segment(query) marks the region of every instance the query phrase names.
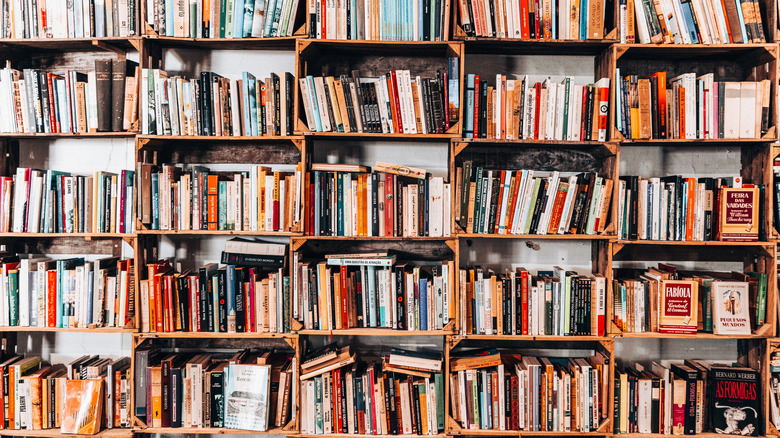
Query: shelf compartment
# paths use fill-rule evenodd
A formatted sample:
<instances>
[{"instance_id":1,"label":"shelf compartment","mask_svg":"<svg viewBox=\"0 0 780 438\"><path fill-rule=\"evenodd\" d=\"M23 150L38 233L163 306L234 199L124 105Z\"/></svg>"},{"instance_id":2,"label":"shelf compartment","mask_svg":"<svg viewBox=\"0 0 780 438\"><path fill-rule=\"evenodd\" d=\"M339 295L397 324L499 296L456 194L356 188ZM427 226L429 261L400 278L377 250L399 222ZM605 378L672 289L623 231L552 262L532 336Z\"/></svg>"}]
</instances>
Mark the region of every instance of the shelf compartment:
<instances>
[{"instance_id":1,"label":"shelf compartment","mask_svg":"<svg viewBox=\"0 0 780 438\"><path fill-rule=\"evenodd\" d=\"M259 333L255 332L249 333L203 332L135 332L132 336L142 339L228 339L290 339L297 338L297 333Z\"/></svg>"},{"instance_id":2,"label":"shelf compartment","mask_svg":"<svg viewBox=\"0 0 780 438\"><path fill-rule=\"evenodd\" d=\"M129 438L133 436L134 429L124 428L115 428L111 429L105 429L94 435L62 434L59 429L42 429L38 430L16 429L6 429L0 430L0 436L38 437L45 438L64 438L69 437L76 438L83 437L106 438Z\"/></svg>"},{"instance_id":3,"label":"shelf compartment","mask_svg":"<svg viewBox=\"0 0 780 438\"><path fill-rule=\"evenodd\" d=\"M46 50L55 51L67 51L84 52L104 50L121 49L127 50L132 49L137 49L140 44L141 38L136 36L134 37L102 37L80 38L4 38L0 39L0 47L12 50L31 50L42 51Z\"/></svg>"},{"instance_id":4,"label":"shelf compartment","mask_svg":"<svg viewBox=\"0 0 780 438\"><path fill-rule=\"evenodd\" d=\"M80 333L101 334L124 333L134 333L136 329L129 327L125 328L119 327L87 327L67 328L45 327L9 326L0 327L0 332L8 332L23 333L27 332L32 333Z\"/></svg>"},{"instance_id":5,"label":"shelf compartment","mask_svg":"<svg viewBox=\"0 0 780 438\"><path fill-rule=\"evenodd\" d=\"M237 429L221 428L196 428L184 427L180 428L162 427L147 427L143 428L136 428L132 431L136 433L147 434L185 435L213 435L236 434L281 435L288 435L288 431L287 427L282 428L278 427L272 428L264 432Z\"/></svg>"},{"instance_id":6,"label":"shelf compartment","mask_svg":"<svg viewBox=\"0 0 780 438\"><path fill-rule=\"evenodd\" d=\"M299 335L318 336L395 336L432 337L453 335L455 333L452 329L438 330L417 331L411 330L400 330L388 328L352 328L348 329L320 330L301 329L297 332ZM451 321L447 326L453 326L455 321Z\"/></svg>"},{"instance_id":7,"label":"shelf compartment","mask_svg":"<svg viewBox=\"0 0 780 438\"><path fill-rule=\"evenodd\" d=\"M108 132L99 132L78 133L26 133L22 132L14 133L0 133L0 139L57 139L64 138L62 139L103 138L134 138L137 133L130 131Z\"/></svg>"},{"instance_id":8,"label":"shelf compartment","mask_svg":"<svg viewBox=\"0 0 780 438\"><path fill-rule=\"evenodd\" d=\"M288 51L294 48L297 40L301 38L301 35L296 35L300 32L297 30L293 36L260 38L195 38L175 37L152 35L144 35L144 41L164 49L186 49L229 50L281 50Z\"/></svg>"}]
</instances>

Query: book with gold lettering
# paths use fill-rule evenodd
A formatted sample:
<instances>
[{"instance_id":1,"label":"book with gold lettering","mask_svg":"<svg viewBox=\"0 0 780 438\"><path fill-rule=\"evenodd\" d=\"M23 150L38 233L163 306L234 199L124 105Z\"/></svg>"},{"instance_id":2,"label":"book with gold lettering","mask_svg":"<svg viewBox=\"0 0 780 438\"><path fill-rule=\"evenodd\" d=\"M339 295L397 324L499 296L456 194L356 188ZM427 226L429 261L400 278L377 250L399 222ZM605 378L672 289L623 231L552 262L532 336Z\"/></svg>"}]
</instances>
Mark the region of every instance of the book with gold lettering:
<instances>
[{"instance_id":1,"label":"book with gold lettering","mask_svg":"<svg viewBox=\"0 0 780 438\"><path fill-rule=\"evenodd\" d=\"M93 435L99 431L102 420L103 398L103 379L92 379L90 380L69 380L65 382L66 393L62 414L61 433Z\"/></svg>"},{"instance_id":2,"label":"book with gold lettering","mask_svg":"<svg viewBox=\"0 0 780 438\"><path fill-rule=\"evenodd\" d=\"M687 334L694 334L697 332L698 290L698 283L694 281L670 280L661 280L661 287L659 317L659 333Z\"/></svg>"}]
</instances>

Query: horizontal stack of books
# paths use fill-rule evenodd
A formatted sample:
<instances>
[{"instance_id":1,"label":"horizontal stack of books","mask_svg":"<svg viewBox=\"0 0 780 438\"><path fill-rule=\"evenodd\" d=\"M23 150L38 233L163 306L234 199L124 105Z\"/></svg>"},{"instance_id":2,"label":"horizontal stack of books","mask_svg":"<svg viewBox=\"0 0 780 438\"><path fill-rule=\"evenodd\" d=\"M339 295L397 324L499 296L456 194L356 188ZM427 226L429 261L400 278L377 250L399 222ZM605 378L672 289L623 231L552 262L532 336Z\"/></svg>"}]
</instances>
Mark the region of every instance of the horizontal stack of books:
<instances>
[{"instance_id":1,"label":"horizontal stack of books","mask_svg":"<svg viewBox=\"0 0 780 438\"><path fill-rule=\"evenodd\" d=\"M298 281L292 290L301 308L298 315L305 328L324 330L368 327L391 328L401 330L441 330L455 317L456 311L454 277L454 262L450 261L424 263L398 261L395 255L384 253L368 254L335 254L326 256L326 261L314 261L301 260L294 267Z\"/></svg>"},{"instance_id":2,"label":"horizontal stack of books","mask_svg":"<svg viewBox=\"0 0 780 438\"><path fill-rule=\"evenodd\" d=\"M731 0L717 1L695 0L628 0L620 5L620 23L627 23L621 27L621 42L625 43L708 44L742 44L766 42L759 3L751 0Z\"/></svg>"},{"instance_id":3,"label":"horizontal stack of books","mask_svg":"<svg viewBox=\"0 0 780 438\"><path fill-rule=\"evenodd\" d=\"M464 114L464 138L557 140L566 141L607 141L610 84L607 78L600 79L595 84L575 85L573 78L566 77L560 83L552 82L550 78L534 83L526 76L521 79L511 79L504 75L496 75L495 85L490 85L485 77L475 74L467 74Z\"/></svg>"},{"instance_id":4,"label":"horizontal stack of books","mask_svg":"<svg viewBox=\"0 0 780 438\"><path fill-rule=\"evenodd\" d=\"M358 0L338 2L324 3L317 1L309 1L309 37L320 39L403 41L441 41L448 38L447 11L449 4L442 0Z\"/></svg>"},{"instance_id":5,"label":"horizontal stack of books","mask_svg":"<svg viewBox=\"0 0 780 438\"><path fill-rule=\"evenodd\" d=\"M465 294L462 299L465 311L461 318L466 333L475 334L524 335L552 335L556 336L579 335L605 336L606 280L600 273L590 276L578 274L556 266L550 271L538 271L536 277L522 266L514 271L508 270L503 274L477 267L459 270L460 291Z\"/></svg>"},{"instance_id":6,"label":"horizontal stack of books","mask_svg":"<svg viewBox=\"0 0 780 438\"><path fill-rule=\"evenodd\" d=\"M92 435L98 433L103 425L108 428L130 427L131 421L129 400L131 385L130 362L129 358L112 359L95 356L84 356L66 364L47 364L38 356L25 357L14 355L0 363L0 373L5 384L5 400L3 404L4 430L35 430L58 429L61 433Z\"/></svg>"},{"instance_id":7,"label":"horizontal stack of books","mask_svg":"<svg viewBox=\"0 0 780 438\"><path fill-rule=\"evenodd\" d=\"M609 356L600 352L590 357L535 357L526 355L502 353L495 349L480 349L452 353L450 366L451 414L454 420L460 424L465 435L470 430L517 430L533 432L596 432L609 414Z\"/></svg>"},{"instance_id":8,"label":"horizontal stack of books","mask_svg":"<svg viewBox=\"0 0 780 438\"><path fill-rule=\"evenodd\" d=\"M488 234L599 234L604 232L610 215L613 180L589 172L567 176L557 171L543 173L532 170L490 170L474 165L472 161L464 161L456 170L456 221L466 233Z\"/></svg>"},{"instance_id":9,"label":"horizontal stack of books","mask_svg":"<svg viewBox=\"0 0 780 438\"><path fill-rule=\"evenodd\" d=\"M137 118L137 104L136 81L140 72L135 63L122 60L100 60L95 60L95 69L86 73L69 70L57 72L26 68L21 71L7 67L0 71L0 93L9 104L0 106L0 132L11 133L87 133L101 131L117 132L131 129Z\"/></svg>"},{"instance_id":10,"label":"horizontal stack of books","mask_svg":"<svg viewBox=\"0 0 780 438\"><path fill-rule=\"evenodd\" d=\"M348 132L371 133L426 134L443 134L457 123L459 103L459 58L449 58L448 68L437 69L437 78L412 77L409 70L394 70L378 78L360 78L358 71L353 70L351 76L343 75L337 78L308 76L299 80L308 129L313 132Z\"/></svg>"},{"instance_id":11,"label":"horizontal stack of books","mask_svg":"<svg viewBox=\"0 0 780 438\"><path fill-rule=\"evenodd\" d=\"M134 231L135 206L134 199L134 170L122 170L120 174L98 171L91 176L75 176L67 172L18 167L14 177L0 177L0 231L20 233L130 233Z\"/></svg>"},{"instance_id":12,"label":"horizontal stack of books","mask_svg":"<svg viewBox=\"0 0 780 438\"><path fill-rule=\"evenodd\" d=\"M570 40L603 39L605 34L605 2L601 0L522 0L518 1L496 0L458 0L461 29L469 36L523 39Z\"/></svg>"},{"instance_id":13,"label":"horizontal stack of books","mask_svg":"<svg viewBox=\"0 0 780 438\"><path fill-rule=\"evenodd\" d=\"M135 350L135 415L145 421L148 427L196 428L221 428L260 431L266 431L271 427L283 427L291 417L291 404L295 396L292 383L296 362L295 355L285 351L258 351L247 349L232 353L166 353L157 348L144 346Z\"/></svg>"},{"instance_id":14,"label":"horizontal stack of books","mask_svg":"<svg viewBox=\"0 0 780 438\"><path fill-rule=\"evenodd\" d=\"M55 260L47 257L22 258L14 254L4 253L0 258L0 281L3 285L0 300L0 326L66 328L131 327L135 311L133 260L113 257L87 261L82 257Z\"/></svg>"},{"instance_id":15,"label":"horizontal stack of books","mask_svg":"<svg viewBox=\"0 0 780 438\"><path fill-rule=\"evenodd\" d=\"M699 329L703 332L726 335L750 335L752 330L765 325L768 287L768 278L766 274L755 272L678 272L673 265L661 264L656 268L650 268L644 272L639 271L631 278L617 278L613 284L615 325L625 332L696 333Z\"/></svg>"},{"instance_id":16,"label":"horizontal stack of books","mask_svg":"<svg viewBox=\"0 0 780 438\"><path fill-rule=\"evenodd\" d=\"M771 88L769 80L736 82L716 81L714 72L698 76L694 73L684 73L667 81L667 72L657 72L647 78L640 78L636 75L621 76L619 68L616 73L618 78L616 95L617 103L616 127L628 139L750 139L762 137L774 123L770 119L770 100Z\"/></svg>"},{"instance_id":17,"label":"horizontal stack of books","mask_svg":"<svg viewBox=\"0 0 780 438\"><path fill-rule=\"evenodd\" d=\"M662 177L621 176L619 180L617 234L618 239L644 240L709 241L713 240L736 241L751 241L766 240L766 232L763 221L758 219L764 216L763 185L743 184L740 176L718 178L702 177L697 179L674 175Z\"/></svg>"},{"instance_id":18,"label":"horizontal stack of books","mask_svg":"<svg viewBox=\"0 0 780 438\"><path fill-rule=\"evenodd\" d=\"M212 171L207 167L195 165L191 166L165 164L161 166L146 163L138 164L140 175L139 209L141 222L152 230L209 230L213 231L230 230L290 232L300 222L302 173L300 164L293 170L284 171L276 170L271 166L253 165L249 171ZM291 165L283 169L292 169Z\"/></svg>"},{"instance_id":19,"label":"horizontal stack of books","mask_svg":"<svg viewBox=\"0 0 780 438\"><path fill-rule=\"evenodd\" d=\"M154 7L147 6L145 20L159 35L171 37L200 38L244 38L281 37L290 36L294 33L299 0L224 0L220 1L206 0L194 0L187 2L178 2L164 1L154 2Z\"/></svg>"},{"instance_id":20,"label":"horizontal stack of books","mask_svg":"<svg viewBox=\"0 0 780 438\"><path fill-rule=\"evenodd\" d=\"M272 74L263 80L258 80L250 73L244 72L241 79L229 79L212 72L200 72L200 78L188 79L179 76L169 77L166 71L156 69L141 69L141 96L140 105L141 133L147 135L167 135L182 136L191 135L214 136L270 136L293 135L294 77L291 73Z\"/></svg>"},{"instance_id":21,"label":"horizontal stack of books","mask_svg":"<svg viewBox=\"0 0 780 438\"><path fill-rule=\"evenodd\" d=\"M451 184L444 182L444 177L433 177L426 170L378 162L372 173L370 167L359 165L315 163L310 166L312 171L307 174L308 181L307 228L309 236L362 236L445 237L451 235Z\"/></svg>"},{"instance_id":22,"label":"horizontal stack of books","mask_svg":"<svg viewBox=\"0 0 780 438\"><path fill-rule=\"evenodd\" d=\"M616 368L614 388L615 399L614 408L614 432L619 433L633 433L675 435L694 435L709 432L721 434L737 434L745 436L760 436L763 432L763 413L761 397L761 378L758 371L738 365L711 363L700 360L686 359L683 363L660 364L654 361L648 366L637 364Z\"/></svg>"},{"instance_id":23,"label":"horizontal stack of books","mask_svg":"<svg viewBox=\"0 0 780 438\"><path fill-rule=\"evenodd\" d=\"M301 433L321 434L416 435L435 435L444 430L444 384L442 376L442 361L439 353L392 349L389 355L381 357L363 357L358 361L348 347L339 348L336 344L330 344L321 349L310 353L302 366L301 387ZM329 366L319 365L303 366L307 363L333 364ZM342 356L347 358L339 361Z\"/></svg>"},{"instance_id":24,"label":"horizontal stack of books","mask_svg":"<svg viewBox=\"0 0 780 438\"><path fill-rule=\"evenodd\" d=\"M59 38L124 37L139 35L136 18L140 7L141 0L110 0L95 2L84 0L75 0L71 2L65 2L58 0L39 0L35 3L17 2L4 2L3 12L0 16L0 38Z\"/></svg>"},{"instance_id":25,"label":"horizontal stack of books","mask_svg":"<svg viewBox=\"0 0 780 438\"><path fill-rule=\"evenodd\" d=\"M214 263L204 265L195 270L176 273L167 260L147 265L148 279L140 281L141 332L172 332L279 333L290 332L290 279L285 274L282 263L264 268L239 266L231 264L221 267Z\"/></svg>"}]
</instances>

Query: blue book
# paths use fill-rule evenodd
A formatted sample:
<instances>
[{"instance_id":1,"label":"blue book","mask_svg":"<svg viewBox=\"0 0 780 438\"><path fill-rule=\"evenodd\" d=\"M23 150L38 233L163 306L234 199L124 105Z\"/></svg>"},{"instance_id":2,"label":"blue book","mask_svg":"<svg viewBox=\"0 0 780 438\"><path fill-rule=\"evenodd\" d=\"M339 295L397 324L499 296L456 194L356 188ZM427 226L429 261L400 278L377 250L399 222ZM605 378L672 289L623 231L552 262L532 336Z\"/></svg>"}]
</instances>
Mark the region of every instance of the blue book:
<instances>
[{"instance_id":1,"label":"blue book","mask_svg":"<svg viewBox=\"0 0 780 438\"><path fill-rule=\"evenodd\" d=\"M428 278L420 278L419 283L419 291L420 299L419 297L420 317L420 330L428 330L428 319L427 317L428 311L427 309L429 292L428 289Z\"/></svg>"},{"instance_id":2,"label":"blue book","mask_svg":"<svg viewBox=\"0 0 780 438\"><path fill-rule=\"evenodd\" d=\"M377 301L376 278L376 266L368 266L367 269L368 291L368 299L369 304L368 308L369 316L369 327L377 327Z\"/></svg>"},{"instance_id":3,"label":"blue book","mask_svg":"<svg viewBox=\"0 0 780 438\"><path fill-rule=\"evenodd\" d=\"M314 80L312 75L308 75L306 78L308 85L309 90L310 100L312 104L312 112L314 120L316 132L322 132L322 123L320 119L319 104L315 90L314 84ZM354 84L359 88L360 84Z\"/></svg>"},{"instance_id":4,"label":"blue book","mask_svg":"<svg viewBox=\"0 0 780 438\"><path fill-rule=\"evenodd\" d=\"M282 18L282 11L284 4L284 0L276 0L275 8L271 9L273 12L273 18L272 25L271 36L277 37L280 36L279 31L281 26L280 22Z\"/></svg>"},{"instance_id":5,"label":"blue book","mask_svg":"<svg viewBox=\"0 0 780 438\"><path fill-rule=\"evenodd\" d=\"M354 40L358 39L357 27L357 23L358 19L356 11L357 11L357 0L350 0L350 32L348 38Z\"/></svg>"},{"instance_id":6,"label":"blue book","mask_svg":"<svg viewBox=\"0 0 780 438\"><path fill-rule=\"evenodd\" d=\"M263 37L271 37L272 26L275 8L276 0L269 0L266 6L265 17L263 28ZM277 0L282 2L284 0Z\"/></svg>"},{"instance_id":7,"label":"blue book","mask_svg":"<svg viewBox=\"0 0 780 438\"><path fill-rule=\"evenodd\" d=\"M581 0L580 5L580 32L579 39L584 40L588 39L587 31L588 21L588 10L589 12L588 0ZM639 4L638 7L642 7Z\"/></svg>"},{"instance_id":8,"label":"blue book","mask_svg":"<svg viewBox=\"0 0 780 438\"><path fill-rule=\"evenodd\" d=\"M243 114L244 118L243 122L244 126L245 135L256 135L253 128L252 104L254 104L256 100L256 96L252 95L250 91L255 87L249 84L255 82L255 78L250 72L242 72L242 97L244 109ZM256 114L256 109L254 113Z\"/></svg>"},{"instance_id":9,"label":"blue book","mask_svg":"<svg viewBox=\"0 0 780 438\"><path fill-rule=\"evenodd\" d=\"M166 36L174 36L174 0L165 0L165 32ZM97 22L97 15L96 20Z\"/></svg>"},{"instance_id":10,"label":"blue book","mask_svg":"<svg viewBox=\"0 0 780 438\"><path fill-rule=\"evenodd\" d=\"M151 190L152 218L152 223L151 225L153 230L160 230L159 217L159 174L154 171L151 175Z\"/></svg>"},{"instance_id":11,"label":"blue book","mask_svg":"<svg viewBox=\"0 0 780 438\"><path fill-rule=\"evenodd\" d=\"M474 138L474 112L475 90L475 74L467 74L465 105L464 111L465 115L464 126L464 138Z\"/></svg>"},{"instance_id":12,"label":"blue book","mask_svg":"<svg viewBox=\"0 0 780 438\"><path fill-rule=\"evenodd\" d=\"M253 24L253 19L255 4L255 0L244 0L244 8L243 27L243 31L240 37L246 38L251 37L252 28ZM235 38L239 36L234 35ZM257 0L262 1L264 0Z\"/></svg>"},{"instance_id":13,"label":"blue book","mask_svg":"<svg viewBox=\"0 0 780 438\"><path fill-rule=\"evenodd\" d=\"M218 230L227 230L227 181L218 181Z\"/></svg>"},{"instance_id":14,"label":"blue book","mask_svg":"<svg viewBox=\"0 0 780 438\"><path fill-rule=\"evenodd\" d=\"M685 27L690 36L692 44L698 44L699 41L693 16L693 13L690 0L680 0L680 4L682 16L685 23ZM740 17L741 25L742 23L742 18L741 9L737 6L737 10Z\"/></svg>"},{"instance_id":15,"label":"blue book","mask_svg":"<svg viewBox=\"0 0 780 438\"><path fill-rule=\"evenodd\" d=\"M236 285L237 281L236 274L235 265L226 265L226 285L227 305L228 327L228 331L235 331L236 303ZM231 317L232 315L233 323L231 328L231 326Z\"/></svg>"},{"instance_id":16,"label":"blue book","mask_svg":"<svg viewBox=\"0 0 780 438\"><path fill-rule=\"evenodd\" d=\"M738 2L736 6L738 6L736 8L738 16L739 24L742 35L743 43L747 44L749 41L747 34L745 22L742 11L741 2Z\"/></svg>"},{"instance_id":17,"label":"blue book","mask_svg":"<svg viewBox=\"0 0 780 438\"><path fill-rule=\"evenodd\" d=\"M94 296L95 291L94 288L94 269L96 269L96 264L92 264L92 269L88 271L87 286L87 304L86 321L87 325L97 322L92 319L93 315L92 308L93 310ZM32 316L34 316L37 324L37 312L32 312ZM30 308L33 309L32 305Z\"/></svg>"},{"instance_id":18,"label":"blue book","mask_svg":"<svg viewBox=\"0 0 780 438\"><path fill-rule=\"evenodd\" d=\"M337 171L335 175L336 182L337 216L336 220L337 226L337 236L345 236L344 223L344 178L345 174L339 174Z\"/></svg>"},{"instance_id":19,"label":"blue book","mask_svg":"<svg viewBox=\"0 0 780 438\"><path fill-rule=\"evenodd\" d=\"M94 27L95 37L106 37L106 16L105 1L94 1Z\"/></svg>"},{"instance_id":20,"label":"blue book","mask_svg":"<svg viewBox=\"0 0 780 438\"><path fill-rule=\"evenodd\" d=\"M244 30L244 25L245 7L244 3L248 0L234 0L233 11L233 23L232 38L242 38Z\"/></svg>"},{"instance_id":21,"label":"blue book","mask_svg":"<svg viewBox=\"0 0 780 438\"><path fill-rule=\"evenodd\" d=\"M622 91L622 78L620 74L620 69L619 67L615 69L615 75L616 91L615 95L616 101L616 107L617 111L622 111L622 98L623 100ZM622 117L615 117L616 121L615 120L617 130L624 134L623 129Z\"/></svg>"},{"instance_id":22,"label":"blue book","mask_svg":"<svg viewBox=\"0 0 780 438\"><path fill-rule=\"evenodd\" d=\"M424 0L419 0L418 17L419 40L422 41L426 40L426 35L424 35Z\"/></svg>"}]
</instances>

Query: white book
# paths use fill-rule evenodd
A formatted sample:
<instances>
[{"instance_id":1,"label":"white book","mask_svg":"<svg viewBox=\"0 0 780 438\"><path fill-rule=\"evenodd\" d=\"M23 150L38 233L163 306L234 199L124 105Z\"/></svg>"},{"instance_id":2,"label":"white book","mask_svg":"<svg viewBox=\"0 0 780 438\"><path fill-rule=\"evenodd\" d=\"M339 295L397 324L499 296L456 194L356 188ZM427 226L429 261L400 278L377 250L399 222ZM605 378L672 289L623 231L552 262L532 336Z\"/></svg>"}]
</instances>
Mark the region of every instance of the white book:
<instances>
[{"instance_id":1,"label":"white book","mask_svg":"<svg viewBox=\"0 0 780 438\"><path fill-rule=\"evenodd\" d=\"M411 84L412 82L411 76L409 70L403 70L403 81L405 92L406 106L408 115L407 116L410 124L409 128L409 133L414 134L418 134L416 123L416 110L414 106L413 93ZM423 114L424 113L420 113L421 119Z\"/></svg>"},{"instance_id":2,"label":"white book","mask_svg":"<svg viewBox=\"0 0 780 438\"><path fill-rule=\"evenodd\" d=\"M558 89L561 85L551 82L548 78L547 83L547 101L545 119L545 132L544 139L549 140L554 140L555 131L556 109L558 93Z\"/></svg>"},{"instance_id":3,"label":"white book","mask_svg":"<svg viewBox=\"0 0 780 438\"><path fill-rule=\"evenodd\" d=\"M638 38L638 42L643 44L650 43L650 36L648 27L647 20L644 9L639 1L635 0L635 5L634 9L636 17L636 37Z\"/></svg>"},{"instance_id":4,"label":"white book","mask_svg":"<svg viewBox=\"0 0 780 438\"><path fill-rule=\"evenodd\" d=\"M724 125L723 129L724 133L724 138L731 139L736 139L741 137L741 118L742 112L740 108L741 104L741 82L725 82L724 89Z\"/></svg>"},{"instance_id":5,"label":"white book","mask_svg":"<svg viewBox=\"0 0 780 438\"><path fill-rule=\"evenodd\" d=\"M546 199L544 203L544 209L542 212L537 229L537 234L547 234L550 218L552 212L554 201L558 188L558 184L560 180L559 171L554 171L547 179L548 181L546 193L543 194Z\"/></svg>"},{"instance_id":6,"label":"white book","mask_svg":"<svg viewBox=\"0 0 780 438\"><path fill-rule=\"evenodd\" d=\"M510 187L513 175L513 171L506 171L503 180L500 182L503 187L502 198L500 201L501 208L498 217L498 234L505 234L506 232L505 225L507 212L509 201L509 195Z\"/></svg>"},{"instance_id":7,"label":"white book","mask_svg":"<svg viewBox=\"0 0 780 438\"><path fill-rule=\"evenodd\" d=\"M429 181L430 198L429 203L429 237L443 237L443 222L449 219L449 216L444 216L444 205L443 200L444 182L442 177L432 177Z\"/></svg>"},{"instance_id":8,"label":"white book","mask_svg":"<svg viewBox=\"0 0 780 438\"><path fill-rule=\"evenodd\" d=\"M323 132L328 132L332 130L327 109L327 97L324 88L324 78L320 77L314 77L314 85L316 97L318 104L318 108Z\"/></svg>"},{"instance_id":9,"label":"white book","mask_svg":"<svg viewBox=\"0 0 780 438\"><path fill-rule=\"evenodd\" d=\"M444 191L443 200L443 237L450 237L452 234L452 219L451 221L452 214L451 210L452 200L452 187L450 183L445 183L443 186Z\"/></svg>"},{"instance_id":10,"label":"white book","mask_svg":"<svg viewBox=\"0 0 780 438\"><path fill-rule=\"evenodd\" d=\"M24 222L26 210L25 206L26 204L27 181L25 181L26 172L25 168L20 167L17 168L13 186L14 193L13 212L12 230L16 233L24 232Z\"/></svg>"},{"instance_id":11,"label":"white book","mask_svg":"<svg viewBox=\"0 0 780 438\"><path fill-rule=\"evenodd\" d=\"M639 192L639 213L637 222L639 238L643 240L648 239L647 230L648 189L648 182L645 178L640 181Z\"/></svg>"},{"instance_id":12,"label":"white book","mask_svg":"<svg viewBox=\"0 0 780 438\"><path fill-rule=\"evenodd\" d=\"M520 177L519 186L516 195L514 214L512 222L508 231L509 234L518 234L521 221L521 213L523 205L523 200L525 195L525 191L529 177L529 173L532 174L532 171L526 170L522 170L521 179Z\"/></svg>"},{"instance_id":13,"label":"white book","mask_svg":"<svg viewBox=\"0 0 780 438\"><path fill-rule=\"evenodd\" d=\"M502 119L501 117L503 105L502 99L503 89L503 83L501 74L497 74L496 77L495 93L493 115L494 113L495 129L495 138L499 139L503 138L502 133ZM499 1L498 3L503 3Z\"/></svg>"},{"instance_id":14,"label":"white book","mask_svg":"<svg viewBox=\"0 0 780 438\"><path fill-rule=\"evenodd\" d=\"M489 170L487 174L487 193L484 199L488 200L492 199L492 184L494 176L492 170ZM488 233L492 230L488 230L488 220L483 220L484 223L482 228L481 233Z\"/></svg>"},{"instance_id":15,"label":"white book","mask_svg":"<svg viewBox=\"0 0 780 438\"><path fill-rule=\"evenodd\" d=\"M559 234L564 234L569 228L571 220L571 208L573 203L576 190L577 176L575 175L569 177L568 182L569 185L562 211L561 218L557 232Z\"/></svg>"},{"instance_id":16,"label":"white book","mask_svg":"<svg viewBox=\"0 0 780 438\"><path fill-rule=\"evenodd\" d=\"M675 38L675 43L690 44L692 43L691 35L682 14L682 9L681 5L680 0L661 0L671 4L671 8L673 9L674 17L674 21L677 26L680 38L679 39ZM665 9L663 9L665 16L668 16Z\"/></svg>"},{"instance_id":17,"label":"white book","mask_svg":"<svg viewBox=\"0 0 780 438\"><path fill-rule=\"evenodd\" d=\"M756 119L756 114L755 110L757 98L757 82L742 82L740 85L740 105L739 109L740 119L739 138L756 138L757 134L755 128Z\"/></svg>"},{"instance_id":18,"label":"white book","mask_svg":"<svg viewBox=\"0 0 780 438\"><path fill-rule=\"evenodd\" d=\"M265 199L264 197L265 204L264 209L265 213L264 216L265 222L264 227L265 231L273 231L273 193L275 185L274 179L274 175L265 175Z\"/></svg>"}]
</instances>

